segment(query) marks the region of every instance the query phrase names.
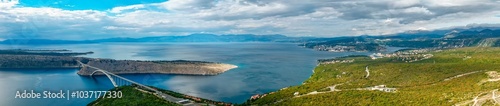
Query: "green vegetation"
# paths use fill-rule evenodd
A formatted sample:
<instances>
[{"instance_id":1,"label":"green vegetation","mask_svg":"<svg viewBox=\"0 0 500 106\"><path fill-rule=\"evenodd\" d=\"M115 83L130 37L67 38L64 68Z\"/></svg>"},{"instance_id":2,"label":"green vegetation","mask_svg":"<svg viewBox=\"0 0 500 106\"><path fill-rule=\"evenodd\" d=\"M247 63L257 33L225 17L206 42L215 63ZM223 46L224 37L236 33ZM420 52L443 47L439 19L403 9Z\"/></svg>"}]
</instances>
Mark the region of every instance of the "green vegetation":
<instances>
[{"instance_id":1,"label":"green vegetation","mask_svg":"<svg viewBox=\"0 0 500 106\"><path fill-rule=\"evenodd\" d=\"M90 106L107 106L111 105L124 106L179 106L180 104L170 102L163 99L153 94L154 91L143 89L138 88L135 84L131 86L122 86L111 89L108 91L121 91L123 96L121 97L123 98L100 98L88 104ZM200 105L225 106L229 106L233 104L229 103L228 103L206 99L188 95L183 94L172 91L161 89L151 86L150 85L151 88L159 90L159 91L177 98L189 99L189 100L193 101L194 105Z\"/></svg>"},{"instance_id":2,"label":"green vegetation","mask_svg":"<svg viewBox=\"0 0 500 106\"><path fill-rule=\"evenodd\" d=\"M398 57L384 58L373 60L361 57L344 57L347 59L356 59L351 63L329 64L322 64L315 68L314 73L303 85L290 87L271 93L264 97L256 100L249 101L243 105L281 105L285 106L298 105L310 105L314 106L335 105L439 105L470 105L474 103L472 100L477 96L480 98L478 103L487 104L491 104L495 103L491 98L492 91L500 88L500 81L486 81L490 78L486 72L500 72L500 48L460 48L440 51L428 52L434 56L428 59L408 63L399 61L393 61ZM396 88L397 92L386 92L375 90L366 90L366 88L378 85L385 85L390 88ZM370 76L365 78L366 73L364 69L368 66L370 72ZM330 87L335 86L336 91L330 91ZM320 93L306 95L315 91ZM294 95L297 91L299 95ZM479 96L482 94L486 96Z\"/></svg>"},{"instance_id":3,"label":"green vegetation","mask_svg":"<svg viewBox=\"0 0 500 106\"><path fill-rule=\"evenodd\" d=\"M197 103L201 103L209 105L210 104L218 106L229 106L233 104L229 103L223 102L211 100L197 97L184 94L168 90L160 89L156 88L157 89L162 92L166 94L170 95L174 97L188 99L193 101ZM153 88L155 88L155 87L150 86Z\"/></svg>"},{"instance_id":4,"label":"green vegetation","mask_svg":"<svg viewBox=\"0 0 500 106\"><path fill-rule=\"evenodd\" d=\"M78 68L78 64L75 60L79 60L83 62L87 62L91 60L91 58L78 57L62 56L52 56L32 55L1 55L0 53L0 68Z\"/></svg>"},{"instance_id":5,"label":"green vegetation","mask_svg":"<svg viewBox=\"0 0 500 106\"><path fill-rule=\"evenodd\" d=\"M311 41L307 43L300 45L301 46L305 46L305 47L314 49L322 51L333 51L337 52L352 51L350 52L357 51L382 51L386 49L385 47L379 44L370 42L370 41L364 38L353 37L341 38L343 37L339 38L334 38L330 39L328 38L323 38L328 40L327 41L321 42Z\"/></svg>"},{"instance_id":6,"label":"green vegetation","mask_svg":"<svg viewBox=\"0 0 500 106\"><path fill-rule=\"evenodd\" d=\"M337 60L343 60L356 59L354 58L361 59L369 59L370 57L366 55L350 55L348 56L340 57L328 59L320 59L316 62L322 63L320 62L325 62Z\"/></svg>"},{"instance_id":7,"label":"green vegetation","mask_svg":"<svg viewBox=\"0 0 500 106\"><path fill-rule=\"evenodd\" d=\"M131 86L123 86L115 88L114 88L108 91L121 91L123 94L122 98L100 98L88 104L90 106L141 106L179 106L178 104L166 101L152 94L142 92L136 89L135 87Z\"/></svg>"},{"instance_id":8,"label":"green vegetation","mask_svg":"<svg viewBox=\"0 0 500 106\"><path fill-rule=\"evenodd\" d=\"M394 40L386 42L383 42L382 44L395 47L403 47L422 48L445 48L460 47L464 47L475 46L477 43L483 39L477 38L468 38L466 39L435 39L415 40Z\"/></svg>"}]
</instances>

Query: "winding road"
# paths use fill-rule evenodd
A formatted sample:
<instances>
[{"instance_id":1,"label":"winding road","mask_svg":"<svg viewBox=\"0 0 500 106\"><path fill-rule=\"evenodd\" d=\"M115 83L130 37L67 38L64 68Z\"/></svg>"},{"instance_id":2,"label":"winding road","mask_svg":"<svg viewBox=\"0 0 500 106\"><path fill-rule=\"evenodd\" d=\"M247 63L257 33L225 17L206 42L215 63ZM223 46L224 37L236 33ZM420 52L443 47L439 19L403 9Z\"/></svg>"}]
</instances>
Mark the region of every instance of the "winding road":
<instances>
[{"instance_id":1,"label":"winding road","mask_svg":"<svg viewBox=\"0 0 500 106\"><path fill-rule=\"evenodd\" d=\"M367 72L367 76L366 74L365 78L368 78L370 74L368 67L367 65L365 71Z\"/></svg>"}]
</instances>

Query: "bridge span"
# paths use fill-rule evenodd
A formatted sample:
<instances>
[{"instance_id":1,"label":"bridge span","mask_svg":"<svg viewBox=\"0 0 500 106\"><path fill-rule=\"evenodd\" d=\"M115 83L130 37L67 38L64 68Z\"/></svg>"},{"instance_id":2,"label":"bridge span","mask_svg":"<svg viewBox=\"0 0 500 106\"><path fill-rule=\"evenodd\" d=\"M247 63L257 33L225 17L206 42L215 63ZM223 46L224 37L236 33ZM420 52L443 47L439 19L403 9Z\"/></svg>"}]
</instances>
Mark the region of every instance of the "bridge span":
<instances>
[{"instance_id":1,"label":"bridge span","mask_svg":"<svg viewBox=\"0 0 500 106\"><path fill-rule=\"evenodd\" d=\"M200 105L193 102L193 101L181 98L174 97L170 95L164 93L158 90L144 85L128 79L110 72L96 67L85 64L78 60L76 60L81 66L91 68L96 70L89 76L93 76L95 73L100 72L107 76L112 83L114 87L116 87L124 85L134 84L140 87L154 92L155 95L159 96L159 97L171 102L183 105ZM189 102L186 102L187 101Z\"/></svg>"}]
</instances>

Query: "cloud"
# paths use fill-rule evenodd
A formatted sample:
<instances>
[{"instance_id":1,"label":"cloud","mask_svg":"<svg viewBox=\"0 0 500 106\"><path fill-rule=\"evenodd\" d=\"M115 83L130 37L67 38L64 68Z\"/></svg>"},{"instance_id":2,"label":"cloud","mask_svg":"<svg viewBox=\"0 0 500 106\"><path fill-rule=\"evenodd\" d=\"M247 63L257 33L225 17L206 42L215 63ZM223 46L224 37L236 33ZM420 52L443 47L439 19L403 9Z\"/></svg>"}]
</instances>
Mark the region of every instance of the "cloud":
<instances>
[{"instance_id":1,"label":"cloud","mask_svg":"<svg viewBox=\"0 0 500 106\"><path fill-rule=\"evenodd\" d=\"M408 7L415 6L421 3L421 0L399 0L397 1L396 1L392 3L391 2L391 7L396 8L403 8Z\"/></svg>"},{"instance_id":2,"label":"cloud","mask_svg":"<svg viewBox=\"0 0 500 106\"><path fill-rule=\"evenodd\" d=\"M16 5L19 4L19 0L1 0L0 3L0 9L4 9L11 8Z\"/></svg>"},{"instance_id":3,"label":"cloud","mask_svg":"<svg viewBox=\"0 0 500 106\"><path fill-rule=\"evenodd\" d=\"M500 2L496 0L403 0L396 1L388 0L373 1L369 0L339 0L335 1L325 0L303 1L277 0L271 1L257 0L171 0L159 3L136 4L132 5L115 7L111 9L101 11L97 10L68 10L52 7L27 7L19 5L19 1L3 0L0 4L0 23L1 33L0 38L6 39L11 38L37 38L60 39L93 39L113 37L131 37L177 35L184 35L194 33L235 34L283 34L291 36L320 36L325 37L359 35L366 34L373 35L403 32L408 30L427 29L431 30L445 27L462 26L475 23L499 24L500 20Z\"/></svg>"},{"instance_id":4,"label":"cloud","mask_svg":"<svg viewBox=\"0 0 500 106\"><path fill-rule=\"evenodd\" d=\"M145 7L145 5L139 4L138 5L134 5L126 6L115 7L110 10L108 10L112 13L120 13L126 10L135 10L140 9Z\"/></svg>"},{"instance_id":5,"label":"cloud","mask_svg":"<svg viewBox=\"0 0 500 106\"><path fill-rule=\"evenodd\" d=\"M161 6L166 9L174 11L187 11L189 12L198 11L209 8L213 7L215 2L217 1L205 0L169 0L171 1L160 3L159 7L160 6Z\"/></svg>"},{"instance_id":6,"label":"cloud","mask_svg":"<svg viewBox=\"0 0 500 106\"><path fill-rule=\"evenodd\" d=\"M437 7L458 7L463 6L478 5L482 5L494 3L498 3L498 1L496 0L423 0L424 3L428 4L428 6Z\"/></svg>"},{"instance_id":7,"label":"cloud","mask_svg":"<svg viewBox=\"0 0 500 106\"><path fill-rule=\"evenodd\" d=\"M95 28L93 27L106 24L109 18L104 12L91 10L83 10L71 11L54 8L49 8L45 7L41 8L24 7L22 8L13 8L0 10L0 16L2 21L0 21L0 25L7 26L4 30L9 33L2 35L3 38L37 38L41 37L52 38L68 37L72 36L76 39L82 38L85 36L76 36L82 34L82 32L89 33L99 33L97 32L93 32Z\"/></svg>"}]
</instances>

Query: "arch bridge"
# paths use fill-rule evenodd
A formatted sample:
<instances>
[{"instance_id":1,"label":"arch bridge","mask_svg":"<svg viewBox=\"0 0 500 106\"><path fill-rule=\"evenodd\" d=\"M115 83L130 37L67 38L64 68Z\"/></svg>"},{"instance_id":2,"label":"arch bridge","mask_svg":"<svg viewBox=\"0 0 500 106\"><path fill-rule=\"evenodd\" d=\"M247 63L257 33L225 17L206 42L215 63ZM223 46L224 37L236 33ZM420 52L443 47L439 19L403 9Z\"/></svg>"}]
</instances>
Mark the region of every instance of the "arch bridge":
<instances>
[{"instance_id":1,"label":"arch bridge","mask_svg":"<svg viewBox=\"0 0 500 106\"><path fill-rule=\"evenodd\" d=\"M90 76L92 76L97 73L102 73L107 76L108 79L110 80L114 87L117 87L125 85L129 85L134 84L141 88L148 90L153 91L155 95L168 101L175 103L180 103L180 101L186 101L186 99L174 97L170 95L163 93L162 92L158 90L144 85L128 79L115 74L105 70L92 66L85 64L78 60L76 60L78 64L82 67L87 67L93 69L95 69ZM185 105L184 103L183 105Z\"/></svg>"}]
</instances>

